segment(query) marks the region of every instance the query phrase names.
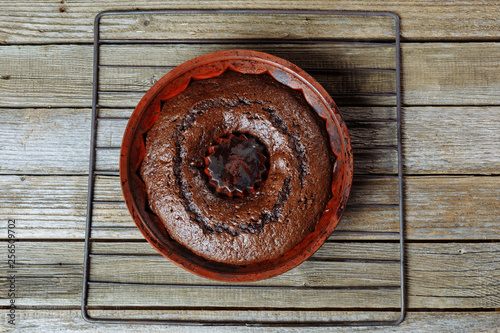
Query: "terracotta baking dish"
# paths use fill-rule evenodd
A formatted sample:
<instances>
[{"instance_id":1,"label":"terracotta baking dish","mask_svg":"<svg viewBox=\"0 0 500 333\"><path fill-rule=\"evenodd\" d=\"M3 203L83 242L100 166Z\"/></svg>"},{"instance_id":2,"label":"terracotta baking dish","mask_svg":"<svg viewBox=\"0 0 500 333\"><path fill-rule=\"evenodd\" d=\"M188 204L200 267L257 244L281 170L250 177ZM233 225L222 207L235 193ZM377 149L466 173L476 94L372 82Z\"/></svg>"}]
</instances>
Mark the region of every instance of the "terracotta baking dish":
<instances>
[{"instance_id":1,"label":"terracotta baking dish","mask_svg":"<svg viewBox=\"0 0 500 333\"><path fill-rule=\"evenodd\" d=\"M336 227L344 211L351 187L353 166L351 145L347 129L337 106L322 86L304 71L288 61L260 52L245 50L229 50L204 55L193 59L175 68L159 80L143 97L133 112L126 128L121 148L120 167L120 180L126 204L137 226L149 243L164 256L179 266L195 274L211 279L230 282L245 282L261 280L281 274L300 264L315 252ZM336 158L332 184L332 197L314 231L301 242L284 255L274 260L243 266L227 265L203 259L171 239L161 221L149 208L145 185L139 174L139 169L145 154L145 136L158 117L162 102L178 94L187 88L191 80L200 80L220 75L227 70L250 74L269 74L276 80L294 89L302 91L307 101L312 107L326 122L332 151Z\"/></svg>"}]
</instances>

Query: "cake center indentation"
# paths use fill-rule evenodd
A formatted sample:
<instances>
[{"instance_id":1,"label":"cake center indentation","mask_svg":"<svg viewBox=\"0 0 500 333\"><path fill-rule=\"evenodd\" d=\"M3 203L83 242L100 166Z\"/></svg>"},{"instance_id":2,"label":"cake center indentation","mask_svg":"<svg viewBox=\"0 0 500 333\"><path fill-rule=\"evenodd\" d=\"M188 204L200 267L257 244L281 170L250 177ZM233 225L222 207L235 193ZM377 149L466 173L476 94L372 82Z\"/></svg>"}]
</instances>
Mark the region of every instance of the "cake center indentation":
<instances>
[{"instance_id":1,"label":"cake center indentation","mask_svg":"<svg viewBox=\"0 0 500 333\"><path fill-rule=\"evenodd\" d=\"M218 138L215 144L209 148L209 152L205 159L205 172L209 178L209 182L218 193L232 197L236 196L241 197L254 192L260 186L261 186L267 177L269 158L265 145L261 143L258 139L248 134L238 133L231 133L231 134Z\"/></svg>"}]
</instances>

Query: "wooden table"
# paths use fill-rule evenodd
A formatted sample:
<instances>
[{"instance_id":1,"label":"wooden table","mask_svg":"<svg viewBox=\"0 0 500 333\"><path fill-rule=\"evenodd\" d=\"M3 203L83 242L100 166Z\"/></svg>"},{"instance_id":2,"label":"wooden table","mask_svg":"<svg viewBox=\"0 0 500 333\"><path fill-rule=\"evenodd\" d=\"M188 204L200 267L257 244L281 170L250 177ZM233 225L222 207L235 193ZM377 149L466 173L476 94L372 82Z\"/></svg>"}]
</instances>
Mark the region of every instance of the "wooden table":
<instances>
[{"instance_id":1,"label":"wooden table","mask_svg":"<svg viewBox=\"0 0 500 333\"><path fill-rule=\"evenodd\" d=\"M93 19L100 11L116 9L196 8L217 9L230 8L363 10L396 12L401 18L403 93L403 135L405 186L408 316L399 327L377 329L381 331L441 331L500 332L500 247L499 243L500 189L500 2L464 1L454 3L399 1L384 5L376 1L215 1L211 2L111 1L100 3L61 0L18 3L0 0L0 128L2 133L0 172L0 201L2 256L0 285L1 327L7 331L164 331L187 332L275 331L306 332L333 331L325 328L291 328L173 327L113 324L105 325L91 324L82 320L80 310L83 266L91 117ZM122 253L130 250L150 257L154 252L134 228L102 228L96 248ZM343 255L375 253L383 259L390 255L383 245L391 240L375 237L341 238L330 239L326 248ZM348 213L338 228L345 231L375 230L392 218L382 214L378 219L368 212L353 215ZM165 315L164 308L155 306L115 308L106 303L100 314L156 316ZM101 223L132 223L125 207L101 207ZM369 195L391 196L384 183L373 179L354 191L354 198ZM10 229L15 232L15 297L9 296L11 270L7 262ZM379 304L373 309L361 309L348 302L345 308L335 310L338 317L358 318L370 311L384 310L384 304ZM107 127L103 122L101 142L120 143L124 122ZM115 177L102 177L98 185L105 198L120 197ZM159 77L144 75L128 79L139 90L148 88ZM347 118L361 112L384 112L390 117L392 108L343 108ZM213 318L216 314L204 309L177 313L193 319ZM116 153L98 156L99 167L112 169L117 161ZM125 117L130 110L116 108L100 115L104 117ZM394 173L394 164L384 157L378 157L383 172ZM120 267L111 267L95 273L111 277L128 263L122 262ZM137 271L126 278L139 281L151 279L146 271ZM15 326L8 323L9 304L15 299ZM377 88L381 81L360 78L358 84ZM261 311L257 307L246 314L256 320L263 320ZM282 310L265 315L294 318L295 314ZM164 264L154 257L145 261L149 268ZM109 85L125 83L118 72L118 80L104 82ZM369 161L365 159L359 170L369 171ZM121 60L119 48L115 55ZM371 134L380 135L377 128Z\"/></svg>"}]
</instances>

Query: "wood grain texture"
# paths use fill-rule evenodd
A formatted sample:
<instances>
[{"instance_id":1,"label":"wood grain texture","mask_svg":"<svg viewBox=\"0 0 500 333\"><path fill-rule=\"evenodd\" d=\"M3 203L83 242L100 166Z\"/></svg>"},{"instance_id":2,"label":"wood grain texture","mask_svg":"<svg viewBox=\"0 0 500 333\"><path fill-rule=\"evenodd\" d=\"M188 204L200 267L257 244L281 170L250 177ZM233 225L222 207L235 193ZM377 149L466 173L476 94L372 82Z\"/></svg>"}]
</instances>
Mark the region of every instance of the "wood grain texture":
<instances>
[{"instance_id":1,"label":"wood grain texture","mask_svg":"<svg viewBox=\"0 0 500 333\"><path fill-rule=\"evenodd\" d=\"M92 47L87 45L50 45L32 46L28 45L22 46L0 46L0 106L47 107L91 107L92 78Z\"/></svg>"},{"instance_id":2,"label":"wood grain texture","mask_svg":"<svg viewBox=\"0 0 500 333\"><path fill-rule=\"evenodd\" d=\"M411 243L407 245L407 259L408 299L410 308L446 308L467 309L478 308L491 309L498 308L500 297L495 291L500 279L499 268L500 248L498 243L487 242L483 243ZM17 300L22 306L78 306L80 301L83 255L83 242L37 242L20 241L15 244L18 261L16 284L18 289ZM171 306L175 305L204 306L213 305L214 296L223 301L216 306L228 305L250 307L265 303L269 306L285 307L298 306L317 308L320 303L314 304L313 299L324 296L324 291L296 289L295 291L278 289L273 291L284 297L279 301L264 295L265 299L257 299L250 296L262 293L261 289L238 289L241 297L252 302L237 303L237 294L223 293L224 289L201 290L197 288L181 287L185 289L151 286L129 285L92 285L91 305L132 305ZM96 249L97 253L121 253L122 256L94 262L91 271L94 277L109 278L115 281L140 282L165 282L170 280L187 283L200 281L195 277L158 256L148 244L140 243L100 243ZM330 259L366 258L367 254L379 252L379 258L393 258L396 244L341 242L329 244L318 255L317 261L308 262L284 275L267 281L267 284L292 283L311 285L329 283L320 276L338 271L341 277L343 272L352 262L338 262L339 267L331 266L322 270L323 260ZM369 265L351 278L356 286L373 284L378 277L380 283L392 281L395 273L390 269L384 272L373 267L374 276L363 278L363 271L368 271ZM381 293L367 289L367 293L361 293L370 307L385 308L397 300L392 290ZM363 307L362 298L341 289L340 294L350 297L337 303L336 299L322 299L323 306L334 304L344 307L358 308ZM126 253L143 254L140 260L130 264L124 263ZM309 299L296 299L291 295L306 292ZM307 281L301 272L315 266ZM0 291L5 294L8 282L4 279L0 284ZM6 305L8 299L0 299L0 305ZM7 267L1 266L0 270L5 276ZM107 293L98 297L97 292ZM168 290L170 298L164 298ZM350 249L354 253L346 254ZM172 277L165 273L172 272ZM48 289L51 296L47 297Z\"/></svg>"},{"instance_id":3,"label":"wood grain texture","mask_svg":"<svg viewBox=\"0 0 500 333\"><path fill-rule=\"evenodd\" d=\"M418 43L402 45L403 73L403 102L408 105L500 105L500 73L496 55L500 52L500 43ZM53 45L27 46L0 46L0 107L91 107L92 59L92 47L88 45ZM112 93L100 94L100 104L115 107L134 107L142 96L142 92ZM395 98L390 96L359 96L355 98L351 96L337 99L340 105L394 105ZM363 78L363 74L346 79L344 89L356 91L358 85L366 87L368 83L372 84L369 90L386 92L388 88L386 82L368 77ZM117 60L142 64L143 53L123 53L119 52ZM144 87L151 84L159 78L155 73L136 82L128 83ZM325 55L317 52L318 62L310 61L315 58L309 52L307 63L320 67L325 64ZM340 68L350 65L345 56L330 58L329 62L337 63ZM357 57L356 63L364 62L364 67L371 67L374 57L368 52L365 58ZM156 58L162 58L162 54L158 53Z\"/></svg>"},{"instance_id":4,"label":"wood grain texture","mask_svg":"<svg viewBox=\"0 0 500 333\"><path fill-rule=\"evenodd\" d=\"M222 0L209 2L197 1L187 2L171 1L112 1L104 3L97 3L86 0L81 0L65 3L45 1L38 1L35 5L31 3L15 3L5 0L0 3L2 9L0 43L78 42L92 42L93 19L97 13L106 10L161 9L177 8L184 9L188 8L207 9L239 8L246 9L257 8L310 9L393 11L401 17L402 27L402 36L407 39L423 40L428 39L491 39L498 38L500 29L496 14L500 5L497 1L484 2L477 0L445 3L425 2L417 2L404 0L388 3L382 3L375 1L340 1L332 2L327 0L282 2L272 0L255 2Z\"/></svg>"},{"instance_id":5,"label":"wood grain texture","mask_svg":"<svg viewBox=\"0 0 500 333\"><path fill-rule=\"evenodd\" d=\"M0 148L3 157L0 163L0 173L31 173L88 174L88 169L90 145L91 114L89 109L22 109L18 110L9 109L0 111L0 128L3 138L0 142Z\"/></svg>"},{"instance_id":6,"label":"wood grain texture","mask_svg":"<svg viewBox=\"0 0 500 333\"><path fill-rule=\"evenodd\" d=\"M500 215L500 177L444 177L420 177L406 177L405 185L406 205L406 234L408 239L437 240L471 239L482 240L498 240L500 235L498 219ZM86 212L87 176L17 176L0 176L0 214L7 219L16 219L18 237L25 239L48 238L67 238L82 239L84 235ZM331 235L336 239L357 239L356 231L398 231L397 212L394 208L376 209L363 209L349 207L337 231L348 232L347 236L341 233ZM95 237L110 239L123 236L128 239L142 239L123 204L95 205L96 223ZM391 203L398 199L394 190L395 180L372 179L368 178L356 181L350 204L367 200L380 203ZM96 199L123 201L118 178L99 176L96 183ZM372 239L388 239L383 236L372 235ZM0 225L0 230L6 230L6 222Z\"/></svg>"},{"instance_id":7,"label":"wood grain texture","mask_svg":"<svg viewBox=\"0 0 500 333\"><path fill-rule=\"evenodd\" d=\"M0 324L0 331L93 331L100 332L157 331L182 332L321 332L352 331L352 328L172 327L161 325L99 325L83 322L79 309L81 298L91 107L93 18L99 11L113 9L194 8L292 9L297 8L392 11L401 16L402 35L403 138L406 204L407 276L409 315L400 327L360 328L355 331L410 332L500 332L500 267L500 207L500 84L499 1L470 0L445 2L400 0L390 3L357 0L231 1L116 1L97 3L86 0L66 1L32 0L24 3L0 0L0 131L3 135L0 144L0 217L0 245L6 247L7 219L17 220L16 328ZM395 203L397 192L396 180L362 177L358 174L396 173L396 151L363 149L369 144L393 145L394 123L375 124L366 120L371 118L395 118L394 49L391 45L254 45L241 46L282 56L307 70L331 92L343 112L355 144L355 181L349 207L334 234L309 261L286 274L254 285L303 287L333 286L370 287L396 284L399 276L397 235L381 235L376 232L398 231L398 208L366 208L354 206L361 202ZM122 198L116 177L98 176L96 198L119 201L115 203L96 203L94 212L91 279L131 284L95 284L90 288L91 314L100 317L266 321L286 320L309 321L397 318L391 308L399 305L398 290L322 290L276 290L171 288L157 285L142 287L138 283L222 284L197 278L165 260L145 241L131 219ZM102 28L104 38L182 37L277 38L343 37L367 39L390 38L390 18L339 19L335 28L321 17L256 18L246 14L234 20L216 15L202 20L198 17L171 18L144 16L104 18ZM173 67L199 54L235 47L231 45L102 45L100 87L104 90L99 99L101 117L119 117L123 120L100 119L98 142L105 147L120 146L125 120L146 90ZM118 149L102 149L97 152L96 170L115 173L119 154ZM7 278L0 281L0 317L5 317L9 303ZM114 65L142 65L139 69L119 68ZM7 265L0 265L0 276L7 276ZM325 311L328 306L337 306L336 311ZM299 311L290 311L293 306L304 307ZM172 305L188 306L177 310ZM114 307L127 304L133 308Z\"/></svg>"},{"instance_id":8,"label":"wood grain texture","mask_svg":"<svg viewBox=\"0 0 500 333\"><path fill-rule=\"evenodd\" d=\"M399 290L373 290L333 289L327 293L310 289L298 290L294 289L286 290L281 289L259 290L220 288L200 288L186 287L166 288L162 286L149 285L145 286L127 285L109 285L95 284L89 288L89 304L103 306L115 306L118 298L127 306L167 306L182 307L186 306L207 307L213 304L216 299L218 306L233 308L241 306L242 300L248 307L288 308L293 304L298 307L311 309L318 308L326 308L330 304L337 308L355 308L362 304L369 304L376 308L382 308L388 305L395 307L399 306ZM233 297L224 297L229 295Z\"/></svg>"},{"instance_id":9,"label":"wood grain texture","mask_svg":"<svg viewBox=\"0 0 500 333\"><path fill-rule=\"evenodd\" d=\"M344 286L351 287L375 287L386 286L395 287L399 285L400 273L399 262L331 262L337 258L331 254L322 261L317 257L312 261L307 261L295 269L270 280L256 283L250 283L246 285L255 287L262 286L285 287L340 287ZM132 257L117 255L112 257L106 256L92 257L92 273L90 277L91 281L103 281L117 283L133 283L168 284L188 284L187 290L192 290L197 284L222 287L227 284L219 283L196 277L191 273L181 271L160 256L152 257ZM257 295L263 295L267 290L261 289L253 293ZM230 288L222 289L230 293ZM152 272L163 272L160 274L152 274ZM377 249L382 252L382 248Z\"/></svg>"},{"instance_id":10,"label":"wood grain texture","mask_svg":"<svg viewBox=\"0 0 500 333\"><path fill-rule=\"evenodd\" d=\"M355 95L347 94L332 94L332 96L335 100L336 104L341 107L348 106L396 106L396 96L393 94L384 95L386 94L353 94ZM141 92L121 92L107 91L99 93L98 104L99 107L114 108L134 108L145 94Z\"/></svg>"},{"instance_id":11,"label":"wood grain texture","mask_svg":"<svg viewBox=\"0 0 500 333\"><path fill-rule=\"evenodd\" d=\"M389 205L398 203L398 183L397 179L389 178L378 178L365 177L361 178L353 179L352 188L348 203L354 205L359 204L374 204ZM95 177L94 200L101 201L124 202L119 177L113 176L99 175ZM422 181L427 178L416 178L417 181Z\"/></svg>"},{"instance_id":12,"label":"wood grain texture","mask_svg":"<svg viewBox=\"0 0 500 333\"><path fill-rule=\"evenodd\" d=\"M500 130L499 107L404 107L403 112L403 164L405 173L414 174L497 174L500 169ZM5 134L0 146L5 157L0 163L0 173L29 174L43 173L64 174L88 174L88 165L91 113L89 109L3 109L0 113L0 131ZM369 145L395 145L395 124L366 122L358 120L377 119L393 119L395 112L392 107L343 107L341 110L347 123L355 147L363 147ZM385 150L370 150L359 148L354 150L354 173L364 174L397 173L397 151ZM98 122L98 145L120 147L127 119L103 119ZM119 149L103 149L97 151L96 170L118 172ZM130 117L131 109L99 109L101 117Z\"/></svg>"},{"instance_id":13,"label":"wood grain texture","mask_svg":"<svg viewBox=\"0 0 500 333\"><path fill-rule=\"evenodd\" d=\"M397 128L396 123L379 123L367 121L351 122L348 130L353 148L381 147L396 146L397 144L396 132ZM96 146L100 148L117 148L121 147L123 136L128 120L102 119L97 122L97 133Z\"/></svg>"},{"instance_id":14,"label":"wood grain texture","mask_svg":"<svg viewBox=\"0 0 500 333\"><path fill-rule=\"evenodd\" d=\"M329 17L312 13L295 15L270 13L264 14L254 14L248 13L232 15L217 13L190 15L179 13L173 14L115 15L101 17L101 39L228 39L278 39L282 40L297 39L325 39L333 36L337 39L374 40L392 40L395 35L395 19L389 16L333 15Z\"/></svg>"},{"instance_id":15,"label":"wood grain texture","mask_svg":"<svg viewBox=\"0 0 500 333\"><path fill-rule=\"evenodd\" d=\"M399 313L391 311L384 312L378 311L327 311L323 310L311 311L291 311L287 309L280 309L280 311L266 309L238 311L237 309L231 310L221 311L205 309L199 310L160 310L144 311L117 310L114 314L108 310L89 310L90 315L94 317L109 318L113 316L125 317L148 318L153 318L191 320L195 321L201 319L207 321L211 321L220 322L225 320L232 321L236 319L240 321L272 323L273 322L282 322L286 321L303 323L308 321L313 322L327 322L335 320L394 320L399 317Z\"/></svg>"},{"instance_id":16,"label":"wood grain texture","mask_svg":"<svg viewBox=\"0 0 500 333\"><path fill-rule=\"evenodd\" d=\"M428 43L422 44L402 45L403 102L408 105L496 105L500 104L500 63L497 55L500 51L500 43L465 43L461 44L447 43ZM490 68L483 72L478 68Z\"/></svg>"},{"instance_id":17,"label":"wood grain texture","mask_svg":"<svg viewBox=\"0 0 500 333\"><path fill-rule=\"evenodd\" d=\"M133 66L168 67L177 66L195 57L205 54L222 50L228 50L237 48L250 49L271 54L288 60L304 69L323 69L327 68L342 69L361 69L365 68L382 69L395 69L395 46L388 44L288 44L277 44L273 43L267 44L256 43L252 44L224 44L216 43L214 44L181 44L177 45L161 44L109 45L103 44L100 49L100 64L104 66L116 66L120 65ZM112 68L102 68L108 70Z\"/></svg>"},{"instance_id":18,"label":"wood grain texture","mask_svg":"<svg viewBox=\"0 0 500 333\"><path fill-rule=\"evenodd\" d=\"M383 119L396 120L396 107L392 107L388 106L384 107L350 107L346 106L341 108L342 113L344 121L352 121L372 119ZM118 108L98 108L98 117L111 118L129 118L133 110L129 108L122 109Z\"/></svg>"},{"instance_id":19,"label":"wood grain texture","mask_svg":"<svg viewBox=\"0 0 500 333\"><path fill-rule=\"evenodd\" d=\"M304 68L308 72L333 96L337 95L358 94L360 95L378 93L376 94L392 94L396 93L396 76L395 72L390 71L365 71L361 70L357 71L349 70L345 71L337 70L308 70ZM100 82L99 89L103 91L136 92L141 92L145 93L157 80L169 72L169 68L129 68L105 67L100 70Z\"/></svg>"},{"instance_id":20,"label":"wood grain texture","mask_svg":"<svg viewBox=\"0 0 500 333\"><path fill-rule=\"evenodd\" d=\"M351 239L398 239L398 235L386 235L380 236L380 232L399 232L399 220L398 209L390 207L386 208L377 208L369 207L365 208L348 206L335 232L330 239L334 240ZM128 210L124 203L115 204L103 203L94 204L93 214L94 218L91 236L96 239L112 239L117 237L121 239L130 239L135 240L143 238L131 218ZM370 232L365 235L364 232Z\"/></svg>"},{"instance_id":21,"label":"wood grain texture","mask_svg":"<svg viewBox=\"0 0 500 333\"><path fill-rule=\"evenodd\" d=\"M500 65L497 60L500 43L469 43L465 44L447 43L402 44L402 72L403 102L407 105L500 105ZM336 73L327 77L318 73L310 72L341 105L367 105L394 104L390 98L381 96L365 96L366 93L395 93L395 86L387 80L394 82L394 73L381 72L371 73L355 71L340 74ZM100 95L99 103L104 106L112 107L135 106L142 96L138 91L143 91L166 73L169 69L156 69L151 68L140 70L107 69L103 72L104 76L101 81L102 90L127 90L131 93L108 93ZM344 57L337 58L335 50L327 50L323 46L322 50L315 49L296 53L288 57L286 48L280 55L286 59L290 58L300 66L318 68L332 67L337 68L354 68L358 66L366 68L394 68L394 62L386 63L389 59L373 56L368 53L355 54L358 48L349 49L358 57L351 63L346 61ZM142 61L132 61L134 55L142 51L120 52L122 49L131 50L135 46L118 47L107 56L103 54L113 48L110 46L102 51L103 63L118 64L126 54L129 59L124 63L142 66ZM164 57L161 51L166 50L169 55L171 47L156 47L151 49L147 59L163 59L146 61L157 66L175 66L177 62L171 63L171 57ZM189 51L182 50L184 55L196 56L207 52L202 47L188 47ZM330 61L313 62L312 59L326 58L331 53ZM389 50L377 48L371 52L380 54ZM344 99L343 94L356 94ZM113 61L107 61L106 57L113 57ZM122 81L119 74L124 76Z\"/></svg>"},{"instance_id":22,"label":"wood grain texture","mask_svg":"<svg viewBox=\"0 0 500 333\"><path fill-rule=\"evenodd\" d=\"M319 250L312 255L310 261L322 261L375 260L382 261L399 260L400 254L400 247L399 243L390 242L383 244L378 243L362 242L332 241L326 241ZM146 240L130 242L125 241L114 243L103 241L97 241L92 243L92 254L101 255L105 254L118 256L123 255L123 259L130 255L147 256L147 260L156 260L162 257ZM199 281L211 282L217 285L222 283L201 278L189 273L189 279ZM114 279L120 279L121 277L115 275ZM163 280L166 277L158 277ZM255 282L259 284L264 282ZM279 280L279 276L275 279Z\"/></svg>"},{"instance_id":23,"label":"wood grain texture","mask_svg":"<svg viewBox=\"0 0 500 333\"><path fill-rule=\"evenodd\" d=\"M486 239L484 235L490 235L491 239L498 239L497 231L498 227L497 217L500 216L500 188L498 187L499 177L407 177L405 182L406 210L406 216L407 226L405 231L409 238L417 239L421 237L425 239ZM365 203L376 204L392 204L397 203L397 180L393 179L365 178L358 178L353 180L353 188L349 201L350 205ZM398 231L393 215L381 226L374 226L378 220L395 212L391 209L372 212L369 216L373 217L377 213L382 215L368 223L368 218L349 224L341 222L340 226L344 225L350 232L366 230ZM96 179L95 200L104 201L122 201L118 178L102 176ZM365 229L360 225L367 222L370 227ZM349 215L354 212L349 211L348 217L355 217L360 215ZM365 210L358 213L366 213ZM346 221L357 221L354 219Z\"/></svg>"},{"instance_id":24,"label":"wood grain texture","mask_svg":"<svg viewBox=\"0 0 500 333\"><path fill-rule=\"evenodd\" d=\"M3 235L7 235L7 219L16 219L16 238L53 238L60 239L73 238L80 239L84 238L85 223L86 219L87 176L58 177L48 176L1 176L0 181L0 216L4 216L1 226Z\"/></svg>"},{"instance_id":25,"label":"wood grain texture","mask_svg":"<svg viewBox=\"0 0 500 333\"><path fill-rule=\"evenodd\" d=\"M77 332L86 332L90 331L102 333L106 332L165 332L186 333L195 331L202 333L231 333L235 332L270 333L282 332L287 333L342 332L352 332L354 328L327 328L315 327L311 328L303 327L298 328L282 327L275 328L255 327L191 327L160 325L128 324L96 324L83 321L79 310L39 310L24 309L18 310L19 320L14 328L9 328L8 332L24 332L35 327L41 331L48 332L66 331ZM404 322L399 327L364 327L356 328L355 332L381 332L392 333L404 331L425 333L446 332L464 333L468 332L489 333L498 332L500 328L498 312L409 312ZM107 318L119 316L127 318L139 317L146 318L208 318L205 320L219 320L227 318L223 313L204 310L193 316L185 311L171 312L156 310L92 310L91 316ZM260 310L254 313L246 311L254 316L250 320L309 320L318 320L316 315L305 312L299 317L294 313L283 311L268 313ZM380 313L339 311L330 313L330 318L335 320L352 319L363 320L382 317ZM237 317L240 313L236 312L229 315L230 319ZM395 318L396 314L391 313L389 319ZM1 315L5 310L0 310Z\"/></svg>"},{"instance_id":26,"label":"wood grain texture","mask_svg":"<svg viewBox=\"0 0 500 333\"><path fill-rule=\"evenodd\" d=\"M440 174L500 174L500 162L497 158L500 154L500 118L499 114L500 108L496 107L473 107L463 106L450 108L430 107L420 107L404 108L403 122L404 168L406 173L417 174L433 173Z\"/></svg>"}]
</instances>

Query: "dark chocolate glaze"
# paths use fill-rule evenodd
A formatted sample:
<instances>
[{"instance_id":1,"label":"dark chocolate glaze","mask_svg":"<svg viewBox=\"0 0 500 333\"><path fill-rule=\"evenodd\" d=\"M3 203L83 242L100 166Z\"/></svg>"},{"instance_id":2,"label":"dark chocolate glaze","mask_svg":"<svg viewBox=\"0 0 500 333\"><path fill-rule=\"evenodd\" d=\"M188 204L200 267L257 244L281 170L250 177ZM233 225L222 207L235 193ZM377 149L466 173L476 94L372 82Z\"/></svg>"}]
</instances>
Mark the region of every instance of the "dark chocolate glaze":
<instances>
[{"instance_id":1,"label":"dark chocolate glaze","mask_svg":"<svg viewBox=\"0 0 500 333\"><path fill-rule=\"evenodd\" d=\"M150 207L161 219L172 238L205 259L231 264L243 265L276 258L289 250L313 231L332 193L331 182L334 161L324 123L306 102L301 92L293 90L279 83L267 75L246 75L229 71L215 78L191 82L185 91L165 102L158 120L146 136L146 155L141 166L141 173L146 185ZM209 147L219 138L232 133L246 133L257 138L266 146L269 156L269 170L266 181L255 192L242 197L228 197L217 193L209 184L204 169Z\"/></svg>"}]
</instances>

